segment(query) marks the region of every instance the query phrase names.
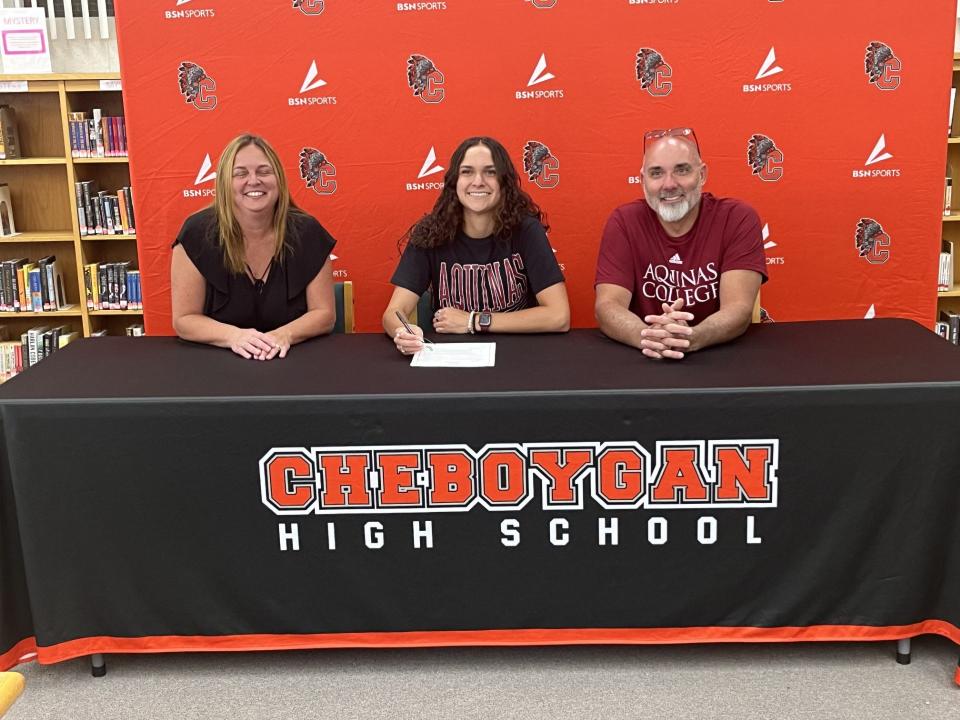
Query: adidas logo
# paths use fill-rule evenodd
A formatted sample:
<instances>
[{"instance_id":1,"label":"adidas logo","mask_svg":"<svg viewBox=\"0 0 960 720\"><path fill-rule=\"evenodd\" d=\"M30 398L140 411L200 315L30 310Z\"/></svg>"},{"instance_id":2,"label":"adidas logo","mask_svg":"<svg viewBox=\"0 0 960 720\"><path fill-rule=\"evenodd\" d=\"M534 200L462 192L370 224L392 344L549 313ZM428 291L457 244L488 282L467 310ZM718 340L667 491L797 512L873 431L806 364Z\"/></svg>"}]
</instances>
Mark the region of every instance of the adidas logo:
<instances>
[{"instance_id":1,"label":"adidas logo","mask_svg":"<svg viewBox=\"0 0 960 720\"><path fill-rule=\"evenodd\" d=\"M669 259L669 263L674 264L682 264L683 262L678 253L676 253Z\"/></svg>"}]
</instances>

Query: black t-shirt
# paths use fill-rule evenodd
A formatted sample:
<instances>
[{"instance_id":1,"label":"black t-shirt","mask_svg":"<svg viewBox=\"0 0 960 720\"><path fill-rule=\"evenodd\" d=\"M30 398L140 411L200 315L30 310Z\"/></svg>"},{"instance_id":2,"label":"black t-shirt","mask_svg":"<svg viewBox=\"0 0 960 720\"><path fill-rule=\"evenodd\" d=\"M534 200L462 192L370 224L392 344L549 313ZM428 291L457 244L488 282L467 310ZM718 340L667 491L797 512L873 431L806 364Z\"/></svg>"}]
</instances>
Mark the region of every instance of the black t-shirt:
<instances>
[{"instance_id":1,"label":"black t-shirt","mask_svg":"<svg viewBox=\"0 0 960 720\"><path fill-rule=\"evenodd\" d=\"M306 288L326 262L335 242L315 218L304 213L289 213L286 236L289 249L282 263L273 260L268 274L259 292L246 273L237 274L227 269L218 238L218 226L214 209L208 208L190 216L184 223L173 246L180 244L206 281L206 290L203 314L217 321L244 328L251 327L266 333L295 320L307 311Z\"/></svg>"},{"instance_id":2,"label":"black t-shirt","mask_svg":"<svg viewBox=\"0 0 960 720\"><path fill-rule=\"evenodd\" d=\"M434 249L423 249L407 244L391 282L418 295L433 287L433 308L452 307L467 311L509 312L537 306L536 294L564 279L542 225L532 216L525 219L507 241L491 236L479 239L471 238L460 231L452 243Z\"/></svg>"}]
</instances>

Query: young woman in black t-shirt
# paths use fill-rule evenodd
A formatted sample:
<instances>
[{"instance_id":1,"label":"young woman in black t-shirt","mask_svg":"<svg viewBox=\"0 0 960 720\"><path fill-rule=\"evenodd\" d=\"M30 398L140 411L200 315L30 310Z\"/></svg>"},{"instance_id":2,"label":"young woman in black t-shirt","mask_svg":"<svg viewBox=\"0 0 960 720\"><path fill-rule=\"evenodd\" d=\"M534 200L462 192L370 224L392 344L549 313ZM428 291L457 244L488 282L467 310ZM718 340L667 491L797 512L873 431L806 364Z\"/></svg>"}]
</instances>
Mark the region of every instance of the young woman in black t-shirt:
<instances>
[{"instance_id":1,"label":"young woman in black t-shirt","mask_svg":"<svg viewBox=\"0 0 960 720\"><path fill-rule=\"evenodd\" d=\"M329 255L336 242L313 217L298 209L292 202L284 173L276 152L261 136L242 135L232 140L223 151L217 168L216 199L211 206L187 218L174 244L171 265L171 297L174 330L184 339L224 347L245 358L264 360L285 357L291 345L331 331L335 320L332 271Z\"/></svg>"},{"instance_id":2,"label":"young woman in black t-shirt","mask_svg":"<svg viewBox=\"0 0 960 720\"><path fill-rule=\"evenodd\" d=\"M397 311L408 317L427 288L432 288L433 328L437 333L534 332L565 332L569 327L569 307L564 279L546 236L542 211L521 188L518 174L503 145L490 137L473 137L462 142L453 154L444 177L444 186L431 212L419 220L406 234L407 243L391 282L396 286L383 316L383 327L401 353L412 354L422 348L423 329L414 326L411 334L396 316ZM428 318L417 318L423 324Z\"/></svg>"}]
</instances>

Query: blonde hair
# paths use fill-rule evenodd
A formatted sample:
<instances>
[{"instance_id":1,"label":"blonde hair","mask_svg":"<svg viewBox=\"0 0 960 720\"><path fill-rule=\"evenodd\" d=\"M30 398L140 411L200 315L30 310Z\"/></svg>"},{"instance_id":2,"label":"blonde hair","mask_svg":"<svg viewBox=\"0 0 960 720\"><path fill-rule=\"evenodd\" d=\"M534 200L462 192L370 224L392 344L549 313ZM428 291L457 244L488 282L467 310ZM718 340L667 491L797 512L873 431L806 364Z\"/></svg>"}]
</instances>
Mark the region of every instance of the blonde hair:
<instances>
[{"instance_id":1,"label":"blonde hair","mask_svg":"<svg viewBox=\"0 0 960 720\"><path fill-rule=\"evenodd\" d=\"M219 243L223 251L225 264L228 270L238 274L243 273L246 267L243 234L235 213L232 191L232 177L237 154L244 147L255 145L264 153L277 179L278 199L274 210L273 225L276 240L273 258L282 263L289 248L285 240L290 213L302 213L292 200L284 171L277 153L264 138L251 134L242 134L230 141L221 154L217 168L215 208L219 229Z\"/></svg>"}]
</instances>

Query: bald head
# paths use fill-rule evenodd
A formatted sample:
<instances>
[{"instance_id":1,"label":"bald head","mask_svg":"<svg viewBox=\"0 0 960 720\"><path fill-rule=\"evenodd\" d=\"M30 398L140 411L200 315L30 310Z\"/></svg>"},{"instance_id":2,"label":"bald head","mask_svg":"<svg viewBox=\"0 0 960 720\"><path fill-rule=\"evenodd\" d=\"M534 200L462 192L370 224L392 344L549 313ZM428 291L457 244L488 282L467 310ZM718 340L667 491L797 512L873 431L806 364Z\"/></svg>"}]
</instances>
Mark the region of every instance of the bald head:
<instances>
[{"instance_id":1,"label":"bald head","mask_svg":"<svg viewBox=\"0 0 960 720\"><path fill-rule=\"evenodd\" d=\"M662 160L683 160L695 167L703 164L695 143L690 140L675 136L666 136L657 139L647 145L644 156L644 171L646 171L648 164L654 162L660 165Z\"/></svg>"},{"instance_id":2,"label":"bald head","mask_svg":"<svg viewBox=\"0 0 960 720\"><path fill-rule=\"evenodd\" d=\"M642 174L645 197L648 204L655 211L668 231L685 232L687 224L691 224L696 218L701 197L701 190L706 178L707 167L702 161L695 144L677 136L667 136L650 143L645 152Z\"/></svg>"}]
</instances>

